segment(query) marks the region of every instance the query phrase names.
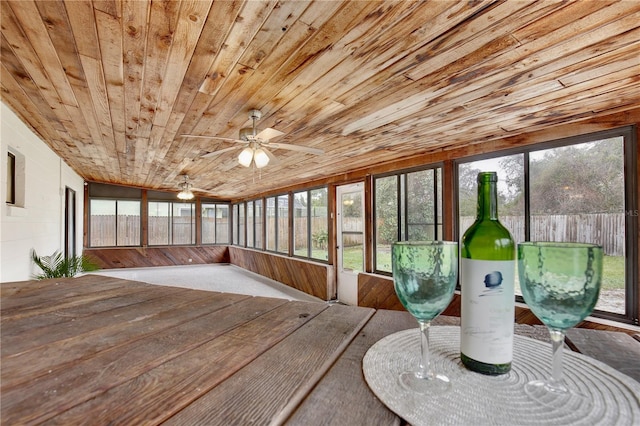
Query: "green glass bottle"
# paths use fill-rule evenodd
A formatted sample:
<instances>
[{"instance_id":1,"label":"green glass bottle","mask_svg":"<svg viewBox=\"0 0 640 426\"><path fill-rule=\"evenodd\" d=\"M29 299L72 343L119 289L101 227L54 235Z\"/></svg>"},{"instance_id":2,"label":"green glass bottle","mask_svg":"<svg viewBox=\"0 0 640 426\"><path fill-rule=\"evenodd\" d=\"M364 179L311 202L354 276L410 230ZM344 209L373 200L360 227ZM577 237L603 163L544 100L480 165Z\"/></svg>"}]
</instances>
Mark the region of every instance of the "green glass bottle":
<instances>
[{"instance_id":1,"label":"green glass bottle","mask_svg":"<svg viewBox=\"0 0 640 426\"><path fill-rule=\"evenodd\" d=\"M480 172L478 176L478 207L476 220L464 234L460 246L461 322L461 360L468 369L484 374L495 375L510 372L513 353L514 309L515 244L511 234L498 220L497 190L497 172Z\"/></svg>"}]
</instances>

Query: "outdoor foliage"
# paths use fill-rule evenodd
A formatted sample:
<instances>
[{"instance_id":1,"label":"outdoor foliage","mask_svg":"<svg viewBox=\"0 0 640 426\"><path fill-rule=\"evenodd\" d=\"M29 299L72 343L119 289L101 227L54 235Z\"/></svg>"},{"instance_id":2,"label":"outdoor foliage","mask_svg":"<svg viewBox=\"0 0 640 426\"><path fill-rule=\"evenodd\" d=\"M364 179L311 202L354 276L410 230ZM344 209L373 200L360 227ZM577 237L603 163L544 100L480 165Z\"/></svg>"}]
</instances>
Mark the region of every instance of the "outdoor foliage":
<instances>
[{"instance_id":1,"label":"outdoor foliage","mask_svg":"<svg viewBox=\"0 0 640 426\"><path fill-rule=\"evenodd\" d=\"M98 270L99 268L91 259L84 255L69 257L65 257L61 252L55 251L51 256L38 256L34 249L32 251L31 256L34 263L41 269L42 273L33 276L39 280L53 278L72 277L81 272Z\"/></svg>"},{"instance_id":2,"label":"outdoor foliage","mask_svg":"<svg viewBox=\"0 0 640 426\"><path fill-rule=\"evenodd\" d=\"M379 244L389 244L399 239L398 232L398 220L402 220L403 226L402 232L406 231L407 235L403 235L400 239L415 240L426 240L433 239L436 222L435 214L437 201L434 197L436 184L441 192L440 183L436 169L430 169L376 179L376 239Z\"/></svg>"},{"instance_id":3,"label":"outdoor foliage","mask_svg":"<svg viewBox=\"0 0 640 426\"><path fill-rule=\"evenodd\" d=\"M614 139L607 139L592 142L532 152L529 161L530 177L529 197L530 196L531 215L618 213L624 212L624 155L622 142ZM522 215L524 210L524 154L503 157L499 159L499 178L501 182L498 186L499 208L500 215ZM477 193L476 177L480 170L466 163L459 170L459 210L461 216L475 216Z\"/></svg>"}]
</instances>

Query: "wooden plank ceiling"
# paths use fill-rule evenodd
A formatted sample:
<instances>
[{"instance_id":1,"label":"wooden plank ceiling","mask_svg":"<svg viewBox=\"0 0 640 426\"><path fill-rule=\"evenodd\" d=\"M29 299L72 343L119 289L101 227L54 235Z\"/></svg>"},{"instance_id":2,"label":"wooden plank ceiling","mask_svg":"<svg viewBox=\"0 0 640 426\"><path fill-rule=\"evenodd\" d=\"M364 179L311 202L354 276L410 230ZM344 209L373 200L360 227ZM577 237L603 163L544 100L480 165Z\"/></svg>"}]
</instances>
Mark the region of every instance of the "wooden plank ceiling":
<instances>
[{"instance_id":1,"label":"wooden plank ceiling","mask_svg":"<svg viewBox=\"0 0 640 426\"><path fill-rule=\"evenodd\" d=\"M640 1L585 0L581 1L413 1L187 0L166 2L137 0L33 1L1 1L1 99L85 180L175 191L181 174L187 173L203 195L229 199L254 195L416 155L456 148L639 107L640 103ZM272 141L324 149L324 156L280 149L272 150L279 161L259 170L238 165L237 157L243 145L223 141L180 137L185 134L238 138L238 129L252 125L247 112L255 107L264 113L257 128L272 127L287 134ZM203 154L232 147L238 148L204 159Z\"/></svg>"}]
</instances>

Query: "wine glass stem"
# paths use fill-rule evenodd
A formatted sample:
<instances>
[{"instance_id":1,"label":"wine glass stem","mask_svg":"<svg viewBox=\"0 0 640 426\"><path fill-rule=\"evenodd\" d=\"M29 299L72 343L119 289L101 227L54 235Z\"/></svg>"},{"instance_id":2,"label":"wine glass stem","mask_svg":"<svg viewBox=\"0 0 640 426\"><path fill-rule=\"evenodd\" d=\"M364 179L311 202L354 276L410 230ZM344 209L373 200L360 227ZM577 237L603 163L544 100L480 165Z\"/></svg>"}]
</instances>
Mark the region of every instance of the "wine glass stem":
<instances>
[{"instance_id":1,"label":"wine glass stem","mask_svg":"<svg viewBox=\"0 0 640 426\"><path fill-rule=\"evenodd\" d=\"M563 330L554 329L550 329L550 337L552 341L552 376L550 380L550 384L555 387L561 388L563 387L562 382L563 369L562 364L562 356L565 333Z\"/></svg>"},{"instance_id":2,"label":"wine glass stem","mask_svg":"<svg viewBox=\"0 0 640 426\"><path fill-rule=\"evenodd\" d=\"M429 348L429 335L430 321L422 321L418 320L421 334L421 357L418 374L422 378L428 378L432 377Z\"/></svg>"}]
</instances>

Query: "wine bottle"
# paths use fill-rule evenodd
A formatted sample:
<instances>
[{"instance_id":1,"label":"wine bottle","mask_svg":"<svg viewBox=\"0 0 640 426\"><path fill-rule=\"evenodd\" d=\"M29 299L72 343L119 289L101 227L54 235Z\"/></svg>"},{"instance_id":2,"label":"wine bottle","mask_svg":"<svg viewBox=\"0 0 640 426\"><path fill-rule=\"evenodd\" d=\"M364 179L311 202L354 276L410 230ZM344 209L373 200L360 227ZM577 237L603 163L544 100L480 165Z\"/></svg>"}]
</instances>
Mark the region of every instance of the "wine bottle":
<instances>
[{"instance_id":1,"label":"wine bottle","mask_svg":"<svg viewBox=\"0 0 640 426\"><path fill-rule=\"evenodd\" d=\"M460 247L461 321L461 360L468 369L484 374L494 375L510 372L513 353L514 308L515 245L511 233L498 221L497 190L497 172L480 172L478 176L478 194L477 217L475 221L463 235Z\"/></svg>"}]
</instances>

